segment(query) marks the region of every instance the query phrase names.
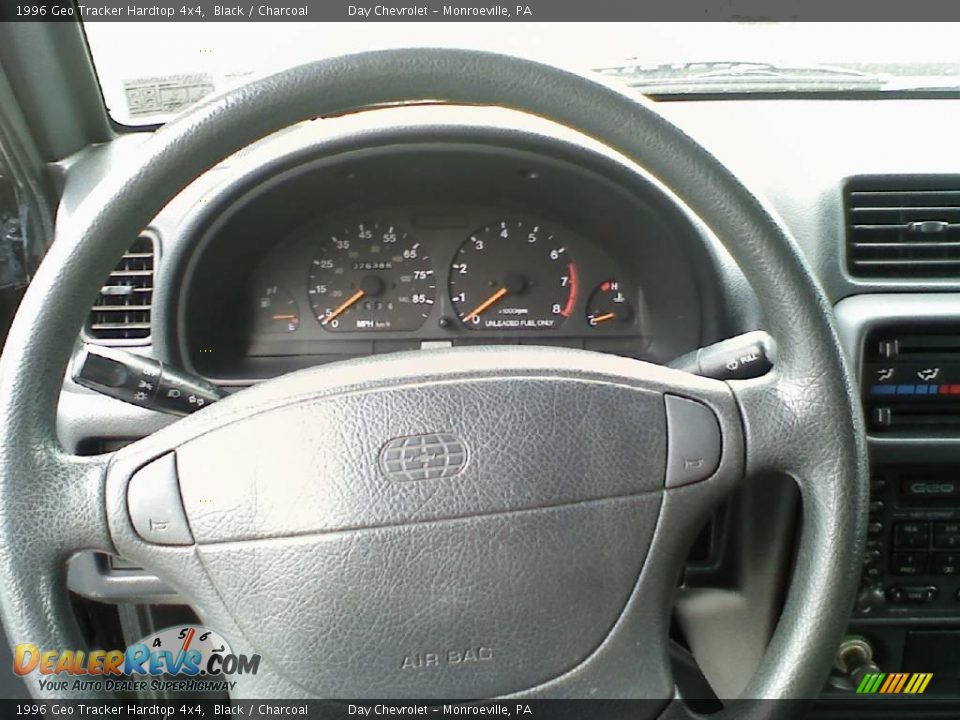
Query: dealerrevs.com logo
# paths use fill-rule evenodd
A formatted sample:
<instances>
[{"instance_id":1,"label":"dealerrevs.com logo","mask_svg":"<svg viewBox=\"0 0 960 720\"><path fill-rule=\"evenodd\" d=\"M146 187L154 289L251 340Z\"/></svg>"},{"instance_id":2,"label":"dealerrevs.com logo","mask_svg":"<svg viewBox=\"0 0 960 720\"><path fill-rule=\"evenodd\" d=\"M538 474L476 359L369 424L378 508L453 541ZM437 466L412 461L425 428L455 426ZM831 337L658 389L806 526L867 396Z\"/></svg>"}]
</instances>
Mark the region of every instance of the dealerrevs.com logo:
<instances>
[{"instance_id":1,"label":"dealerrevs.com logo","mask_svg":"<svg viewBox=\"0 0 960 720\"><path fill-rule=\"evenodd\" d=\"M261 655L235 654L226 640L219 633L200 626L186 625L166 628L131 645L125 650L71 650L43 649L32 643L17 644L14 651L13 670L19 677L37 673L44 677L38 681L41 690L56 691L87 689L130 692L159 691L231 691L237 683L229 678L234 675L257 674Z\"/></svg>"}]
</instances>

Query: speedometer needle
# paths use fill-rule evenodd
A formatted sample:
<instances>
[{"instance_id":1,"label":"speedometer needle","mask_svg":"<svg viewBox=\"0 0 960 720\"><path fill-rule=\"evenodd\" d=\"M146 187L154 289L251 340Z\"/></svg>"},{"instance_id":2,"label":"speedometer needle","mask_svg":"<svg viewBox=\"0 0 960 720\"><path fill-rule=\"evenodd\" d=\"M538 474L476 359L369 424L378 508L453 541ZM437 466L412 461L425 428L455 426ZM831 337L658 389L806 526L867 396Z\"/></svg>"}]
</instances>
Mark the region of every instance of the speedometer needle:
<instances>
[{"instance_id":1,"label":"speedometer needle","mask_svg":"<svg viewBox=\"0 0 960 720\"><path fill-rule=\"evenodd\" d=\"M462 318L463 322L468 322L482 313L502 298L508 293L508 288L502 287L479 305L472 311Z\"/></svg>"},{"instance_id":2,"label":"speedometer needle","mask_svg":"<svg viewBox=\"0 0 960 720\"><path fill-rule=\"evenodd\" d=\"M364 290L359 289L336 308L328 313L321 321L322 326L329 323L348 309L366 294Z\"/></svg>"}]
</instances>

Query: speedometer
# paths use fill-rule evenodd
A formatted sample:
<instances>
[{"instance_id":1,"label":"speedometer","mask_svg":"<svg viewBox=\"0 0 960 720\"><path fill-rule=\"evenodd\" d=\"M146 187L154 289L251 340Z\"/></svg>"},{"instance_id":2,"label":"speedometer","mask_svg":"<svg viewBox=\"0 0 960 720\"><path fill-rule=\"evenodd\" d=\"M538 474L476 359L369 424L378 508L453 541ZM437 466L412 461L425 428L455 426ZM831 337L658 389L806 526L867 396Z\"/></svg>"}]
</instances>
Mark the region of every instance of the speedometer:
<instances>
[{"instance_id":1,"label":"speedometer","mask_svg":"<svg viewBox=\"0 0 960 720\"><path fill-rule=\"evenodd\" d=\"M467 238L460 247L451 265L448 287L452 303L463 324L470 329L505 330L547 330L557 328L573 313L578 290L577 266L569 254L561 233L552 231L541 224L512 220L505 220L482 227Z\"/></svg>"},{"instance_id":2,"label":"speedometer","mask_svg":"<svg viewBox=\"0 0 960 720\"><path fill-rule=\"evenodd\" d=\"M416 239L393 224L360 222L324 237L312 262L308 279L308 296L315 316L323 328L329 331L406 331L418 329L428 316L435 299L435 279L430 258Z\"/></svg>"}]
</instances>

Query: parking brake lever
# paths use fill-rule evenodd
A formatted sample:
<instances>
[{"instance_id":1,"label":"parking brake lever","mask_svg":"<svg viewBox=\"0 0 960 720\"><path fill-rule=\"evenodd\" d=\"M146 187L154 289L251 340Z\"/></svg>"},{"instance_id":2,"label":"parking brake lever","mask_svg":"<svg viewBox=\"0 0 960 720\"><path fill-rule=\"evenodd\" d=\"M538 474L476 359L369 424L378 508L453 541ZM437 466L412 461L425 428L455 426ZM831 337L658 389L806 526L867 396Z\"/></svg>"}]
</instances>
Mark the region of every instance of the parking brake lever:
<instances>
[{"instance_id":1,"label":"parking brake lever","mask_svg":"<svg viewBox=\"0 0 960 720\"><path fill-rule=\"evenodd\" d=\"M188 415L225 397L225 393L203 379L173 367L166 363L119 349L84 343L74 358L71 369L71 377L77 384L116 399L159 412L178 415Z\"/></svg>"}]
</instances>

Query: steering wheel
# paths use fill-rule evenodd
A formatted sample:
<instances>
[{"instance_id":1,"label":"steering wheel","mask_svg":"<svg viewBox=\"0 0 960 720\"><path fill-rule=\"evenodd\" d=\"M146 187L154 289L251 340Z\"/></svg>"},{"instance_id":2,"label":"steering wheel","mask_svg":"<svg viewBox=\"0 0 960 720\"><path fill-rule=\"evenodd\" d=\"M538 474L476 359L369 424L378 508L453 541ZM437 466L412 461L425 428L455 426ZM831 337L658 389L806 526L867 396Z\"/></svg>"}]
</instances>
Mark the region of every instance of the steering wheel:
<instances>
[{"instance_id":1,"label":"steering wheel","mask_svg":"<svg viewBox=\"0 0 960 720\"><path fill-rule=\"evenodd\" d=\"M868 499L863 419L825 299L786 230L720 163L640 98L585 77L529 61L473 51L407 49L358 54L297 67L213 98L157 131L134 156L91 192L57 237L22 301L0 362L0 595L3 622L13 642L32 642L44 649L83 647L65 589L65 561L80 549L119 553L169 581L238 652L262 655L258 674L235 676L239 697L675 697L667 654L670 607L686 550L713 505L747 476L786 474L800 486L803 511L799 551L781 619L743 698L812 698L818 694L853 603L864 541ZM599 141L652 173L720 238L753 286L779 350L775 370L755 380L721 382L650 364L591 352L542 348L456 349L382 356L301 371L247 389L112 454L73 457L58 444L55 417L65 369L96 290L128 243L175 194L215 163L265 135L306 119L391 103L425 100L503 106L556 121ZM134 527L129 511L146 501L178 527L177 545ZM410 473L409 447L425 448L420 464L439 463L437 475Z\"/></svg>"}]
</instances>

